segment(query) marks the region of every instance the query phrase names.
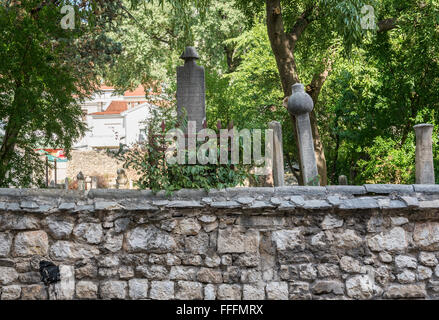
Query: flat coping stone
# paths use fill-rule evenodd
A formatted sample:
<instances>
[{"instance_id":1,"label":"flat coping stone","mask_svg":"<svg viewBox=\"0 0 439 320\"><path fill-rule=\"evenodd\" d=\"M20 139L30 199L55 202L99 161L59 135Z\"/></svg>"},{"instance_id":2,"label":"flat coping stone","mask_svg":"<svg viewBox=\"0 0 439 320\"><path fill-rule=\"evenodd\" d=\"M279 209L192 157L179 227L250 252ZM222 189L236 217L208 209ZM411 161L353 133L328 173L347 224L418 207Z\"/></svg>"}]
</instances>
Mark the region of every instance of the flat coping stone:
<instances>
[{"instance_id":1,"label":"flat coping stone","mask_svg":"<svg viewBox=\"0 0 439 320\"><path fill-rule=\"evenodd\" d=\"M365 186L337 185L332 185L330 186L326 186L328 193L333 194L348 194L357 195L366 194L367 192Z\"/></svg>"},{"instance_id":2,"label":"flat coping stone","mask_svg":"<svg viewBox=\"0 0 439 320\"><path fill-rule=\"evenodd\" d=\"M366 189L367 193L385 194L396 193L413 193L414 191L413 185L405 185L385 184L365 184L364 186Z\"/></svg>"},{"instance_id":3,"label":"flat coping stone","mask_svg":"<svg viewBox=\"0 0 439 320\"><path fill-rule=\"evenodd\" d=\"M415 193L416 192L425 193L439 193L439 184L432 185L430 184L415 184L413 185Z\"/></svg>"},{"instance_id":4,"label":"flat coping stone","mask_svg":"<svg viewBox=\"0 0 439 320\"><path fill-rule=\"evenodd\" d=\"M363 198L346 199L342 200L342 201L339 206L340 209L350 210L355 209L376 209L380 208L378 201L374 198L368 197L361 197Z\"/></svg>"}]
</instances>

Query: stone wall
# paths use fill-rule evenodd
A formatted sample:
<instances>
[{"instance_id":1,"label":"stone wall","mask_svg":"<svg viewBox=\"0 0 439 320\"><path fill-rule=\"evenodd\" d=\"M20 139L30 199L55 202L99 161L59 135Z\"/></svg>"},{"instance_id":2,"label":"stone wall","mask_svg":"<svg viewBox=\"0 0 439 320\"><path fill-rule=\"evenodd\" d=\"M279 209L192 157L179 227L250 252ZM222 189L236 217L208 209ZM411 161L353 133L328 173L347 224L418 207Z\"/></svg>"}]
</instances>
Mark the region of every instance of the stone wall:
<instances>
[{"instance_id":1,"label":"stone wall","mask_svg":"<svg viewBox=\"0 0 439 320\"><path fill-rule=\"evenodd\" d=\"M439 299L439 186L415 185L366 185L362 186L319 187L246 188L205 191L182 190L167 198L164 193L153 194L148 191L124 190L92 190L84 192L59 190L0 189L0 299L394 299L398 298ZM43 260L51 261L60 267L61 281L47 287L41 282L38 263Z\"/></svg>"},{"instance_id":2,"label":"stone wall","mask_svg":"<svg viewBox=\"0 0 439 320\"><path fill-rule=\"evenodd\" d=\"M123 163L107 155L105 150L82 151L74 150L71 153L71 159L67 162L66 177L75 180L78 173L82 171L85 176L99 176L105 179L110 186L114 185L117 174L117 169L121 168L123 167ZM134 170L130 169L126 169L127 178L134 181L138 179L138 176Z\"/></svg>"}]
</instances>

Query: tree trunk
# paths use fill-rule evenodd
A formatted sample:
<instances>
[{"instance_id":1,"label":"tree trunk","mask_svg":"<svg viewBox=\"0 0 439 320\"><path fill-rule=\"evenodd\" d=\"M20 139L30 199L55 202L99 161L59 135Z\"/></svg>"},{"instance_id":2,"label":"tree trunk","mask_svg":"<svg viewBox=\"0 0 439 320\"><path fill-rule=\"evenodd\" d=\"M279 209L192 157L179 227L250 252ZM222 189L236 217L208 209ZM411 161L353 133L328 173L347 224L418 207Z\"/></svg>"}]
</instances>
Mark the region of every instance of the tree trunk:
<instances>
[{"instance_id":1,"label":"tree trunk","mask_svg":"<svg viewBox=\"0 0 439 320\"><path fill-rule=\"evenodd\" d=\"M285 33L283 24L280 0L266 0L266 8L267 30L271 45L276 61L280 77L283 90L285 97L290 96L292 92L292 85L296 83L300 82L298 77L293 48L295 43L292 44ZM310 115L310 117L318 170L320 177L320 185L327 185L327 170L323 144L321 140L314 111ZM291 116L295 138L297 142L298 140L296 128L295 117ZM298 155L299 153L299 145L296 143ZM320 91L321 90L317 90L317 98ZM299 39L297 35L295 39ZM300 158L299 156L299 166L300 164Z\"/></svg>"}]
</instances>

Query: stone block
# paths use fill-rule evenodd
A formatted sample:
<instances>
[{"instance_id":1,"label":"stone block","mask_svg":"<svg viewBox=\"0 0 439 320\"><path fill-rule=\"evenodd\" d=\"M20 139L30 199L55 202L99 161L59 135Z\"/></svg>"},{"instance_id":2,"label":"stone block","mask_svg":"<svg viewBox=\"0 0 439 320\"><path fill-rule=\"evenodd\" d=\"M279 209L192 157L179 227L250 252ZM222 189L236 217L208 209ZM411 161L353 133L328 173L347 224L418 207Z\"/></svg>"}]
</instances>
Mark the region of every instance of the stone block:
<instances>
[{"instance_id":1,"label":"stone block","mask_svg":"<svg viewBox=\"0 0 439 320\"><path fill-rule=\"evenodd\" d=\"M126 298L127 290L127 283L124 281L118 281L110 280L108 281L104 281L100 286L100 296L101 298L106 300L115 299L124 299Z\"/></svg>"},{"instance_id":2,"label":"stone block","mask_svg":"<svg viewBox=\"0 0 439 320\"><path fill-rule=\"evenodd\" d=\"M201 283L189 281L178 281L176 285L176 289L175 298L179 300L199 300L203 299L203 287Z\"/></svg>"},{"instance_id":3,"label":"stone block","mask_svg":"<svg viewBox=\"0 0 439 320\"><path fill-rule=\"evenodd\" d=\"M14 255L19 257L23 257L35 255L39 255L43 256L47 255L49 246L48 242L48 238L47 234L43 231L27 231L25 232L21 232L16 235L14 245Z\"/></svg>"},{"instance_id":4,"label":"stone block","mask_svg":"<svg viewBox=\"0 0 439 320\"><path fill-rule=\"evenodd\" d=\"M151 299L160 300L169 300L174 299L174 282L168 281L152 281L151 284L150 293L150 297Z\"/></svg>"},{"instance_id":5,"label":"stone block","mask_svg":"<svg viewBox=\"0 0 439 320\"><path fill-rule=\"evenodd\" d=\"M129 280L129 297L134 300L141 299L145 299L147 298L148 290L148 280L146 279L133 279Z\"/></svg>"},{"instance_id":6,"label":"stone block","mask_svg":"<svg viewBox=\"0 0 439 320\"><path fill-rule=\"evenodd\" d=\"M221 284L218 286L217 295L217 299L220 300L241 300L241 286L237 284Z\"/></svg>"}]
</instances>

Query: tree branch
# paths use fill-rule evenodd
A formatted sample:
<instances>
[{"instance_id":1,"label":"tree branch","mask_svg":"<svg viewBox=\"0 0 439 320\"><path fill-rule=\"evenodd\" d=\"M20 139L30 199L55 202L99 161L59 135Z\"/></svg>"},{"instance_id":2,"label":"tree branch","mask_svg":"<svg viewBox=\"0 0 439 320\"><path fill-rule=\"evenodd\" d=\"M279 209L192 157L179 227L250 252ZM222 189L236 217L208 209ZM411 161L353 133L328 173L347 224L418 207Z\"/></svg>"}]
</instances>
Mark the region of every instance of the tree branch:
<instances>
[{"instance_id":1,"label":"tree branch","mask_svg":"<svg viewBox=\"0 0 439 320\"><path fill-rule=\"evenodd\" d=\"M300 38L306 28L314 19L311 18L311 16L315 8L316 7L310 7L303 12L297 20L291 31L287 36L289 41L291 50L294 51L297 42Z\"/></svg>"},{"instance_id":2,"label":"tree branch","mask_svg":"<svg viewBox=\"0 0 439 320\"><path fill-rule=\"evenodd\" d=\"M377 31L378 33L390 31L391 30L397 28L397 19L393 18L388 18L390 19L384 19L378 22L378 29Z\"/></svg>"}]
</instances>

